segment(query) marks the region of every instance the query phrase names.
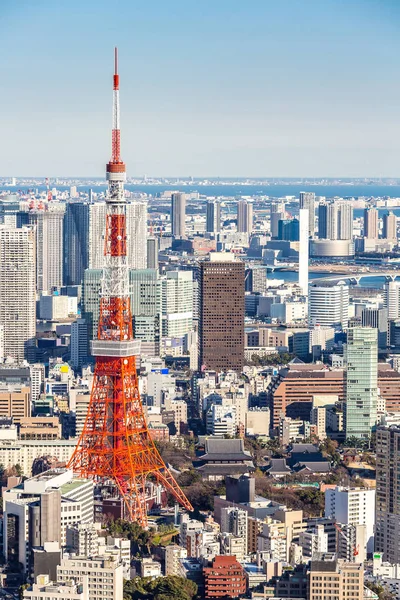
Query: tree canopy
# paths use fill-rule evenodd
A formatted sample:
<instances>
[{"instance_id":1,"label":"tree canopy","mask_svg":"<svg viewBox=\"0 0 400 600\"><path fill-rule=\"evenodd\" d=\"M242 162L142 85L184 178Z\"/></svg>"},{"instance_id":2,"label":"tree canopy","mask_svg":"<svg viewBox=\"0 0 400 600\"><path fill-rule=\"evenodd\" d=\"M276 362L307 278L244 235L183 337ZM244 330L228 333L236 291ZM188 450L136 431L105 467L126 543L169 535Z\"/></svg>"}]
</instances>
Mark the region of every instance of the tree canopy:
<instances>
[{"instance_id":1,"label":"tree canopy","mask_svg":"<svg viewBox=\"0 0 400 600\"><path fill-rule=\"evenodd\" d=\"M124 600L191 600L197 595L197 585L193 582L183 577L171 576L167 576L154 579L148 578L136 578L132 580L124 582Z\"/></svg>"}]
</instances>

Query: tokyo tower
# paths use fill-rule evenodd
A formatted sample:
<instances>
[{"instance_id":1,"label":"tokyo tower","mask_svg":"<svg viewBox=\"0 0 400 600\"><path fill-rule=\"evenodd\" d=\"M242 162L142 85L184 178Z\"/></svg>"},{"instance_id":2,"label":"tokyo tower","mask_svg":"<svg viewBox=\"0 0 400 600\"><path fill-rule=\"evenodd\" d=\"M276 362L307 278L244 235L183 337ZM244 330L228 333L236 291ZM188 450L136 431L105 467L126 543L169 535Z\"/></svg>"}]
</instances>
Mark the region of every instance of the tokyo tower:
<instances>
[{"instance_id":1,"label":"tokyo tower","mask_svg":"<svg viewBox=\"0 0 400 600\"><path fill-rule=\"evenodd\" d=\"M93 479L98 483L115 486L123 500L126 517L146 527L147 523L145 484L149 476L162 485L186 510L192 510L192 506L165 465L149 434L139 393L135 357L140 349L138 343L133 339L132 322L129 294L129 273L127 263L126 200L124 194L124 182L126 178L126 169L120 155L119 84L117 48L115 51L115 67L113 81L113 110L112 157L106 168L108 184L104 255L105 259L101 289L99 326L97 340L92 342L92 353L96 359L93 385L88 412L83 430L73 455L68 465L80 477Z\"/></svg>"}]
</instances>

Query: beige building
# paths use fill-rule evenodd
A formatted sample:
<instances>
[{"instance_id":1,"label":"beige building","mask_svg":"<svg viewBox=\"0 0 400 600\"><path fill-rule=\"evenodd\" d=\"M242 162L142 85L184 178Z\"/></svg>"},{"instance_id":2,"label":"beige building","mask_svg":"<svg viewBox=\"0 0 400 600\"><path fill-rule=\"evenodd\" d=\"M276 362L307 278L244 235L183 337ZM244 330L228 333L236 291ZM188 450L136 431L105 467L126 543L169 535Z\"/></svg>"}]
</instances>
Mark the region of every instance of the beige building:
<instances>
[{"instance_id":1,"label":"beige building","mask_svg":"<svg viewBox=\"0 0 400 600\"><path fill-rule=\"evenodd\" d=\"M72 579L76 582L82 584L87 577L89 596L90 600L123 600L123 565L117 561L101 557L97 558L78 557L74 558L62 558L61 565L57 567L57 578L60 583L65 583Z\"/></svg>"},{"instance_id":2,"label":"beige building","mask_svg":"<svg viewBox=\"0 0 400 600\"><path fill-rule=\"evenodd\" d=\"M62 584L49 581L48 575L39 575L37 578L37 582L23 592L23 599L40 600L89 600L87 579L78 585L72 580Z\"/></svg>"},{"instance_id":3,"label":"beige building","mask_svg":"<svg viewBox=\"0 0 400 600\"><path fill-rule=\"evenodd\" d=\"M348 563L341 559L337 559L335 554L321 553L316 555L311 562L311 567L309 575L309 600L363 600L364 596L364 571L362 563Z\"/></svg>"},{"instance_id":4,"label":"beige building","mask_svg":"<svg viewBox=\"0 0 400 600\"><path fill-rule=\"evenodd\" d=\"M187 557L187 553L186 549L182 547L175 544L171 544L166 547L165 554L165 574L166 576L170 575L179 576L180 570L180 565L179 560Z\"/></svg>"},{"instance_id":5,"label":"beige building","mask_svg":"<svg viewBox=\"0 0 400 600\"><path fill-rule=\"evenodd\" d=\"M24 417L20 419L20 440L55 440L61 438L61 425L59 419L56 417Z\"/></svg>"},{"instance_id":6,"label":"beige building","mask_svg":"<svg viewBox=\"0 0 400 600\"><path fill-rule=\"evenodd\" d=\"M6 385L0 388L0 416L9 416L14 418L14 422L19 424L23 418L30 417L31 413L31 409L30 388L26 386L16 385Z\"/></svg>"}]
</instances>

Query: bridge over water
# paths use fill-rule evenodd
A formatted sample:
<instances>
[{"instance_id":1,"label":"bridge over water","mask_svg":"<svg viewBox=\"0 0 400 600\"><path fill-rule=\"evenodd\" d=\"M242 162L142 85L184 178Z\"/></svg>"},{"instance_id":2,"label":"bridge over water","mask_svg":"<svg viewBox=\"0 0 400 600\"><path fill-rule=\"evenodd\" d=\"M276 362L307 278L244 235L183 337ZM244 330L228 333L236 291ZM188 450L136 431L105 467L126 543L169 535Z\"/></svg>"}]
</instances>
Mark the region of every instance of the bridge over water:
<instances>
[{"instance_id":1,"label":"bridge over water","mask_svg":"<svg viewBox=\"0 0 400 600\"><path fill-rule=\"evenodd\" d=\"M314 278L310 277L309 279L310 283L327 282L327 281L334 282L345 281L354 284L359 284L361 279L366 278L383 278L389 281L393 281L400 277L400 271L395 271L379 271L367 272L351 274L343 274L330 275L322 277Z\"/></svg>"}]
</instances>

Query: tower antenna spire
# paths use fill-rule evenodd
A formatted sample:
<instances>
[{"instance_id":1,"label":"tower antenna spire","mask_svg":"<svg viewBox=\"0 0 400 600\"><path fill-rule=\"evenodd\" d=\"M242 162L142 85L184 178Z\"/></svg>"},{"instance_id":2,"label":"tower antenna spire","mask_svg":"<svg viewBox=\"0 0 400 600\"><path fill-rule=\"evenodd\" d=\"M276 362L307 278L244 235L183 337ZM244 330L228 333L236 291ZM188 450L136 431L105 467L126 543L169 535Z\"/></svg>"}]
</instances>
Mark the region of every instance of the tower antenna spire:
<instances>
[{"instance_id":1,"label":"tower antenna spire","mask_svg":"<svg viewBox=\"0 0 400 600\"><path fill-rule=\"evenodd\" d=\"M167 468L149 433L140 397L136 367L136 357L140 351L140 346L133 336L129 289L129 268L127 260L127 207L124 192L125 166L120 157L119 94L118 56L116 47L114 58L112 156L106 168L108 184L103 273L101 284L100 313L97 339L92 342L92 354L96 360L92 391L84 428L68 467L82 477L92 479L113 490L123 503L125 517L137 522L143 526L147 526L147 478L151 476L183 506L192 511L192 506Z\"/></svg>"}]
</instances>

